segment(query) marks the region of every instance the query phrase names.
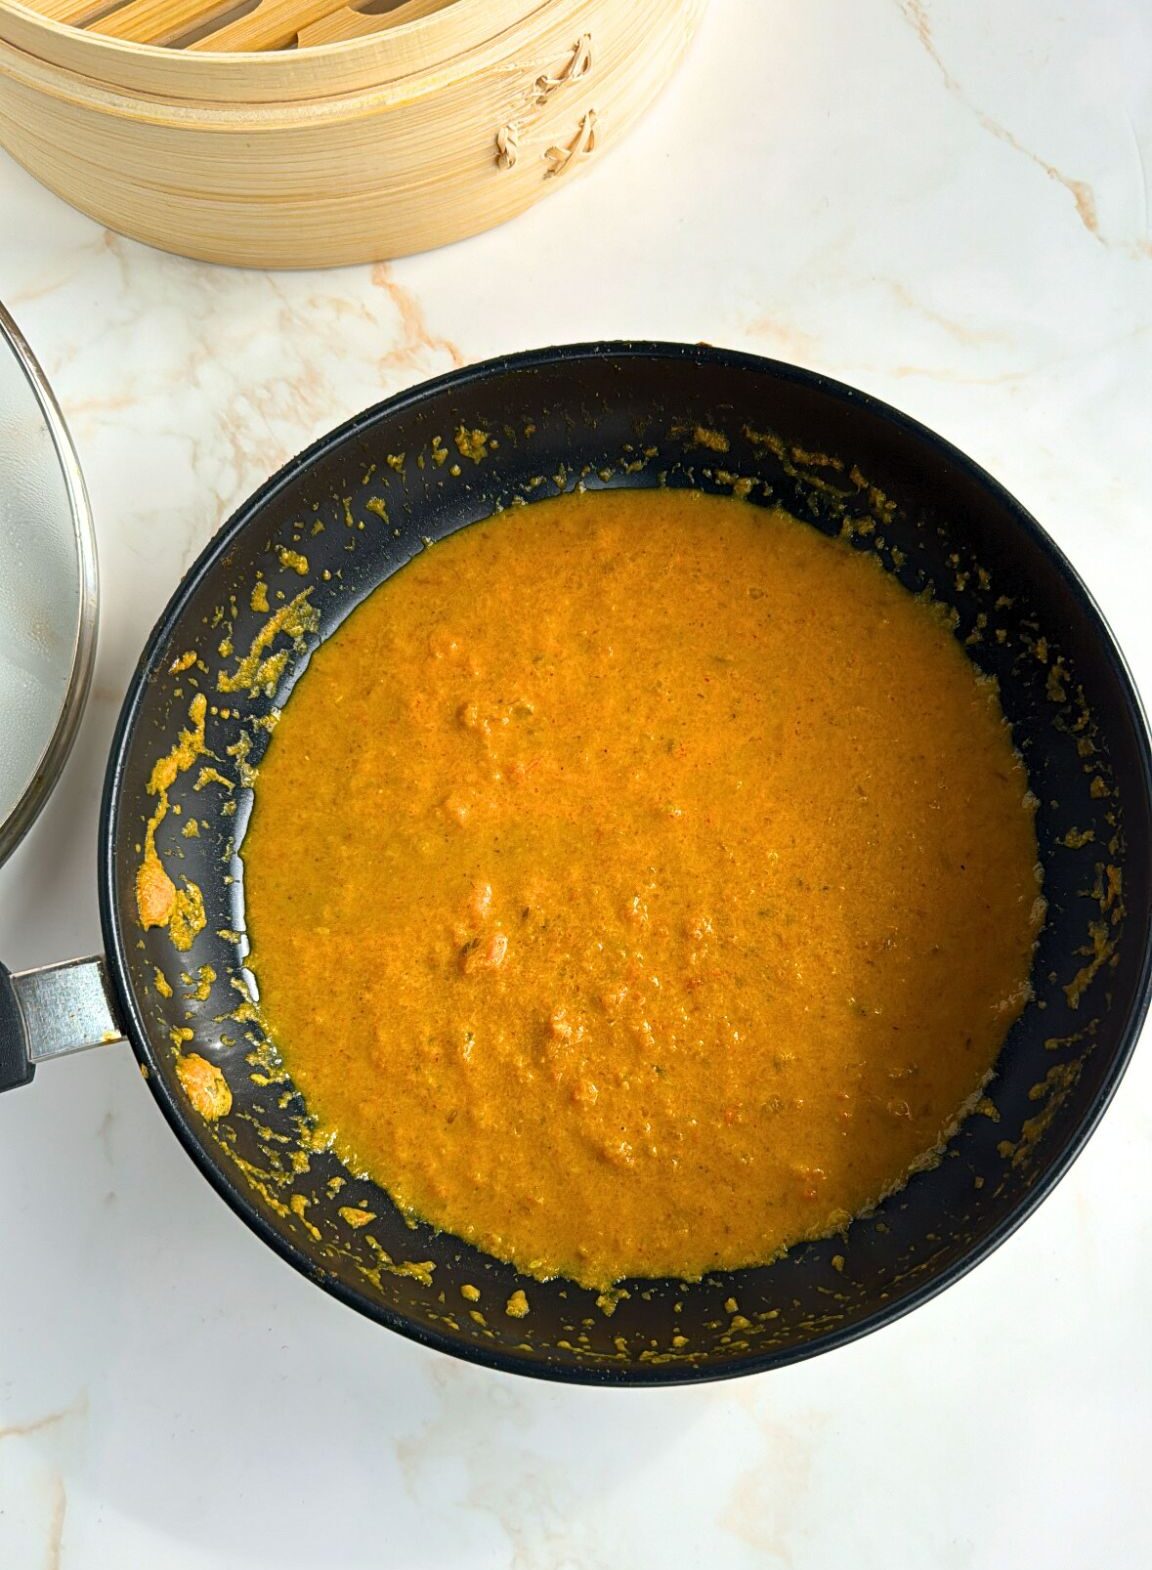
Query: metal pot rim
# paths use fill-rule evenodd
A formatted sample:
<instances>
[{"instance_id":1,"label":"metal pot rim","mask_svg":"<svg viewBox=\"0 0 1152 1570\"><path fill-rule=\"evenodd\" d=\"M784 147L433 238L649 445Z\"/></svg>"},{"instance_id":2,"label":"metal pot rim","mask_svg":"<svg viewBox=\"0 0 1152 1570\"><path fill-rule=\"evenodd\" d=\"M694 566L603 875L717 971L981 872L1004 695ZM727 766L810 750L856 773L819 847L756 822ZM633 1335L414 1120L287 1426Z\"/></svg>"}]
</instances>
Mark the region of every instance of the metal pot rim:
<instances>
[{"instance_id":1,"label":"metal pot rim","mask_svg":"<svg viewBox=\"0 0 1152 1570\"><path fill-rule=\"evenodd\" d=\"M30 782L8 816L0 821L0 866L6 861L30 829L55 787L76 737L90 687L96 649L99 594L97 555L91 507L76 452L55 395L28 344L7 310L0 303L0 347L6 348L23 374L48 431L67 494L75 548L76 573L79 580L79 611L72 641L70 673L61 710L52 733L34 767Z\"/></svg>"}]
</instances>

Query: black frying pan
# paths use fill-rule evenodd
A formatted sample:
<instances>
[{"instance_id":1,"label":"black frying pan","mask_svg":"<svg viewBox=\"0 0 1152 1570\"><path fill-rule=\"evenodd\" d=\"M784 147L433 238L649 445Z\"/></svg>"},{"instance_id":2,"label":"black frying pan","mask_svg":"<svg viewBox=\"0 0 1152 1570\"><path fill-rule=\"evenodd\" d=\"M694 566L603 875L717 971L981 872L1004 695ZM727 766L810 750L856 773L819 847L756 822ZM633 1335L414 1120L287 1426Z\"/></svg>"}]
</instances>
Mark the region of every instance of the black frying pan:
<instances>
[{"instance_id":1,"label":"black frying pan","mask_svg":"<svg viewBox=\"0 0 1152 1570\"><path fill-rule=\"evenodd\" d=\"M365 1314L426 1344L510 1371L585 1382L655 1384L727 1376L780 1365L839 1344L898 1317L953 1281L1005 1239L1065 1172L1106 1107L1133 1047L1149 1000L1152 791L1148 731L1122 658L1082 583L1044 532L986 473L922 427L863 394L792 367L704 346L604 344L544 351L492 362L427 383L351 421L289 465L234 515L186 576L149 642L125 700L105 783L100 848L100 901L108 959L12 978L0 970L0 1082L22 1083L38 1057L127 1033L158 1103L201 1170L256 1233L325 1289ZM583 485L690 486L726 492L742 477L754 503L779 503L826 533L846 533L915 591L930 586L959 613L956 635L998 684L1035 792L1049 912L1034 964L1035 997L1009 1034L990 1093L996 1116L972 1115L940 1163L838 1238L797 1248L772 1266L708 1277L700 1283L635 1282L613 1303L563 1280L541 1285L450 1237L405 1223L383 1192L307 1148L307 1111L271 1061L257 1021L246 1017L242 839L267 733L260 722L287 697L313 646L420 548L502 507ZM202 890L207 922L188 954L175 952L166 929L141 930L134 893L155 762L176 744L197 690L208 695L206 738L219 779L190 767L175 780L156 846L171 878ZM268 617L249 603L258 572L289 599L310 587L317 629L270 641L264 691L220 691ZM191 1108L175 1069L180 1055L194 1052L222 1068L233 1096L231 1113L211 1123ZM462 429L494 436L479 462L453 440ZM503 1305L522 1286L532 1306L526 1319L508 1318ZM355 1229L340 1212L351 1206L377 1218ZM307 554L304 579L281 551ZM191 817L206 824L196 839L182 832ZM464 1282L479 1288L478 1303L461 1297Z\"/></svg>"}]
</instances>

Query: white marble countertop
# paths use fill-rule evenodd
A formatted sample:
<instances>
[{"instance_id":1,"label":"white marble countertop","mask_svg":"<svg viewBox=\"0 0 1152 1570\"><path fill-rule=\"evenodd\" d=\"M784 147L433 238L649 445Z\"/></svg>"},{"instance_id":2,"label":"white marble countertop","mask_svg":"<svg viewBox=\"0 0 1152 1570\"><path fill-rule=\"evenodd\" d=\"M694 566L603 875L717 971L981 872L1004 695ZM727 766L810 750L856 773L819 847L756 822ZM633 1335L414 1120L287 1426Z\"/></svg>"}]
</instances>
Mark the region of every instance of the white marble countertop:
<instances>
[{"instance_id":1,"label":"white marble countertop","mask_svg":"<svg viewBox=\"0 0 1152 1570\"><path fill-rule=\"evenodd\" d=\"M683 74L638 133L585 177L503 231L395 265L298 276L230 272L161 255L107 233L61 204L0 154L0 293L33 343L64 405L91 489L103 567L102 635L93 698L62 786L0 881L0 954L14 968L97 949L95 870L97 796L116 711L137 653L182 570L245 493L313 437L384 395L455 364L542 343L618 335L704 339L799 361L878 393L946 434L1004 481L1067 549L1104 607L1146 690L1152 690L1150 471L1152 311L1152 13L1142 0L717 0ZM854 1570L1142 1567L1152 1564L1152 1369L1146 1326L1152 1295L1152 1057L1144 1047L1090 1148L1032 1221L974 1274L894 1327L814 1362L724 1386L641 1392L550 1387L473 1368L412 1345L353 1315L282 1264L215 1197L163 1124L125 1048L50 1066L0 1106L0 1559L3 1570L250 1570L320 1565L352 1570L594 1570L625 1565Z\"/></svg>"}]
</instances>

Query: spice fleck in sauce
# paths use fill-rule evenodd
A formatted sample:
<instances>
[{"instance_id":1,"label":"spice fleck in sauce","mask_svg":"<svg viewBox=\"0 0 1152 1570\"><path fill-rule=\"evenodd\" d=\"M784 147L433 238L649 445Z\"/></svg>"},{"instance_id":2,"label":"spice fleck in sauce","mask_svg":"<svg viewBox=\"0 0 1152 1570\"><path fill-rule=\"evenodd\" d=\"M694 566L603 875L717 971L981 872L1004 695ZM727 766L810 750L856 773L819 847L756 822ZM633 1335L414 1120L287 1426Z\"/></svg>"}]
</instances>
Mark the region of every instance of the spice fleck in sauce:
<instances>
[{"instance_id":1,"label":"spice fleck in sauce","mask_svg":"<svg viewBox=\"0 0 1152 1570\"><path fill-rule=\"evenodd\" d=\"M353 1168L370 1173L407 1210L540 1278L560 1273L601 1289L629 1274L686 1277L767 1260L797 1240L830 1233L896 1186L945 1139L984 1086L1007 1029L1023 1007L1040 913L1031 797L993 686L966 658L937 610L910 595L872 559L780 513L688 492L621 491L567 497L512 511L436 544L369 598L316 654L285 709L259 777L245 852L247 908L264 1019L318 1122Z\"/></svg>"}]
</instances>

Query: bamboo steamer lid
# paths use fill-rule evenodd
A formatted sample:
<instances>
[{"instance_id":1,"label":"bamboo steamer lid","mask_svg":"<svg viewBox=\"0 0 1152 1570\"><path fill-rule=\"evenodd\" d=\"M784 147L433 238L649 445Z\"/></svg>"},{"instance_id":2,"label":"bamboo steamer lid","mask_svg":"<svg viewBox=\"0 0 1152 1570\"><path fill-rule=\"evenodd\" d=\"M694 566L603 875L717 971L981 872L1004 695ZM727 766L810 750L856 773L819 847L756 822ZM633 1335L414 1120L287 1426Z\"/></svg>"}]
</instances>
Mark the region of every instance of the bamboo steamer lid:
<instances>
[{"instance_id":1,"label":"bamboo steamer lid","mask_svg":"<svg viewBox=\"0 0 1152 1570\"><path fill-rule=\"evenodd\" d=\"M697 26L707 0L410 0L379 14L334 8L341 0L263 0L239 16L235 0L131 0L79 27L12 0L0 0L0 143L47 186L101 222L134 238L199 259L263 267L313 267L387 258L445 243L507 220L591 163L642 115L674 71ZM212 28L180 48L113 37L99 27L136 31L188 26ZM53 11L80 14L84 0L36 0ZM287 37L296 47L258 42Z\"/></svg>"}]
</instances>

